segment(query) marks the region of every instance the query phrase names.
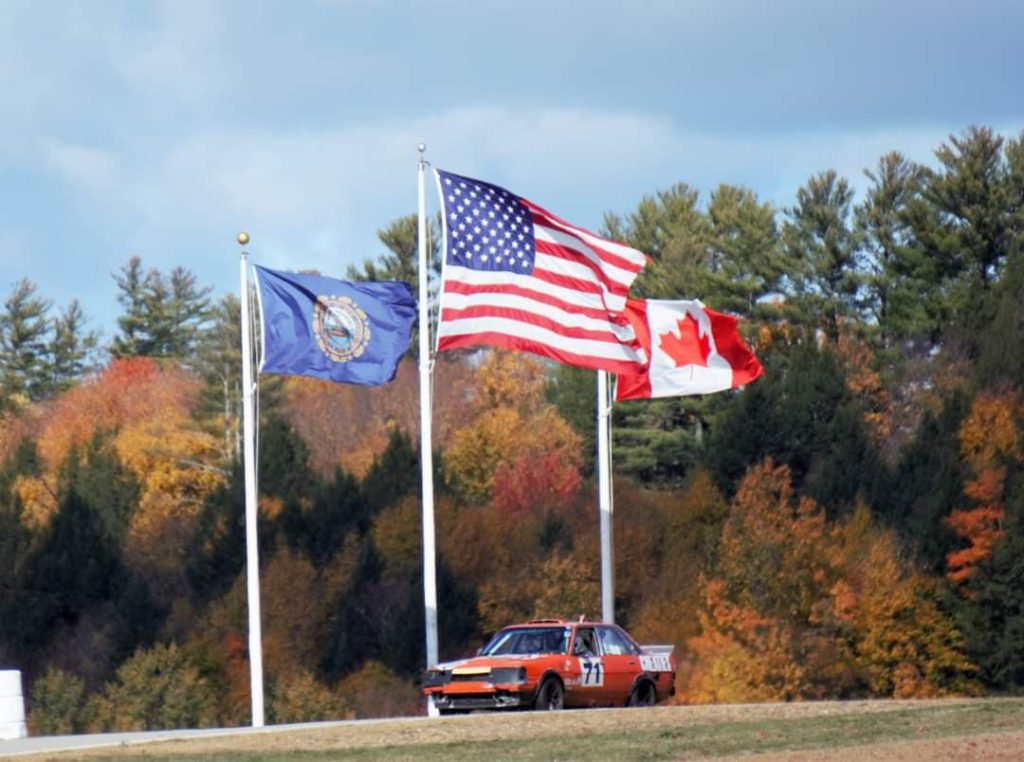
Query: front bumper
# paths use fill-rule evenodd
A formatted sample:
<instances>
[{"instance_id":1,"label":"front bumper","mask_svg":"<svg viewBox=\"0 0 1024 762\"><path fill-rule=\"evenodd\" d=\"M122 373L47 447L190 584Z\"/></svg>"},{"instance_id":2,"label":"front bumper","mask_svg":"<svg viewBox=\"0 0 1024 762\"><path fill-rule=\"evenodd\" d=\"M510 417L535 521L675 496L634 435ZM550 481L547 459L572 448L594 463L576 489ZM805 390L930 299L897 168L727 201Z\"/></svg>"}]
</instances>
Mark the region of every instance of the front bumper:
<instances>
[{"instance_id":1,"label":"front bumper","mask_svg":"<svg viewBox=\"0 0 1024 762\"><path fill-rule=\"evenodd\" d=\"M479 709L514 709L531 705L533 693L514 690L499 689L468 691L456 691L439 689L424 691L428 697L432 698L435 706L440 710L456 710L465 711Z\"/></svg>"}]
</instances>

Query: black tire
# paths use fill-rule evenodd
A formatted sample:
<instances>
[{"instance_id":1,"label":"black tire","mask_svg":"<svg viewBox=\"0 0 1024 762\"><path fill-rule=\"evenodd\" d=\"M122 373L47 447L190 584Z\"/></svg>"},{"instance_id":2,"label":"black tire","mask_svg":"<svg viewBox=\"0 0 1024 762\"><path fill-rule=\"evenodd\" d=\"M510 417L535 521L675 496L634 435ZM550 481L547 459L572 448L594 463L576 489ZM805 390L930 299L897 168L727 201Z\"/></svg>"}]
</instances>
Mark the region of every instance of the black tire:
<instances>
[{"instance_id":1,"label":"black tire","mask_svg":"<svg viewBox=\"0 0 1024 762\"><path fill-rule=\"evenodd\" d=\"M654 684L647 680L641 680L635 686L631 692L626 706L635 707L647 707L654 706L657 701L657 694Z\"/></svg>"},{"instance_id":2,"label":"black tire","mask_svg":"<svg viewBox=\"0 0 1024 762\"><path fill-rule=\"evenodd\" d=\"M534 709L546 711L556 711L564 708L564 688L561 682L557 678L551 677L547 677L542 683L538 691L534 704Z\"/></svg>"}]
</instances>

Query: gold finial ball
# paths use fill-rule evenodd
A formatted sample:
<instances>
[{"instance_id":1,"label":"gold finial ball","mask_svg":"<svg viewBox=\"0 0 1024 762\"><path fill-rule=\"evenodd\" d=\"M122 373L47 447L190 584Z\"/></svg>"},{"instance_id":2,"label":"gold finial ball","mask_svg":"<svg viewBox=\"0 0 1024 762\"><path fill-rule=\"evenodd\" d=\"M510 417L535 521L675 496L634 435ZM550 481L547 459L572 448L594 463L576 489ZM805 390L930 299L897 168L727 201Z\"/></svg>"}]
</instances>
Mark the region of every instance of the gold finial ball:
<instances>
[{"instance_id":1,"label":"gold finial ball","mask_svg":"<svg viewBox=\"0 0 1024 762\"><path fill-rule=\"evenodd\" d=\"M237 238L237 242L241 245L247 245L249 242L249 236L247 232L241 231L243 232L238 233Z\"/></svg>"}]
</instances>

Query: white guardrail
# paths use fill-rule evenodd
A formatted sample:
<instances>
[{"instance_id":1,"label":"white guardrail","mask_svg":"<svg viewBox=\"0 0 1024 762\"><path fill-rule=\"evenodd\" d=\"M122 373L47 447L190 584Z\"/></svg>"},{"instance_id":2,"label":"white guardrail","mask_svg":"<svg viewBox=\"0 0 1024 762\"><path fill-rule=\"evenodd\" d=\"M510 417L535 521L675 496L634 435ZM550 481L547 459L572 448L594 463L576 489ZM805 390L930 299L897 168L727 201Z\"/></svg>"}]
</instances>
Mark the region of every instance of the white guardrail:
<instances>
[{"instance_id":1,"label":"white guardrail","mask_svg":"<svg viewBox=\"0 0 1024 762\"><path fill-rule=\"evenodd\" d=\"M25 738L27 734L25 719L24 701L22 690L21 672L17 670L0 670L0 740L7 740Z\"/></svg>"}]
</instances>

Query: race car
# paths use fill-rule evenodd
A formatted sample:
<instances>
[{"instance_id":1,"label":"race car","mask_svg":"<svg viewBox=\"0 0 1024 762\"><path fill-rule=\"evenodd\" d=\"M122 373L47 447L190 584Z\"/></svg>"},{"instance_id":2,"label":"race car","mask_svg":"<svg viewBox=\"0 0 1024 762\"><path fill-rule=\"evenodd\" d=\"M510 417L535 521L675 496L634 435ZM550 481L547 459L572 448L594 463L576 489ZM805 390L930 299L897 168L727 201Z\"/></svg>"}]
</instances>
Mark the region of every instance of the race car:
<instances>
[{"instance_id":1,"label":"race car","mask_svg":"<svg viewBox=\"0 0 1024 762\"><path fill-rule=\"evenodd\" d=\"M522 709L560 710L564 707L627 706L650 706L674 694L676 667L671 646L641 646L618 625L586 621L570 622L558 619L539 619L501 629L474 657L437 665L427 670L423 680L423 692L442 715L481 709Z\"/></svg>"}]
</instances>

